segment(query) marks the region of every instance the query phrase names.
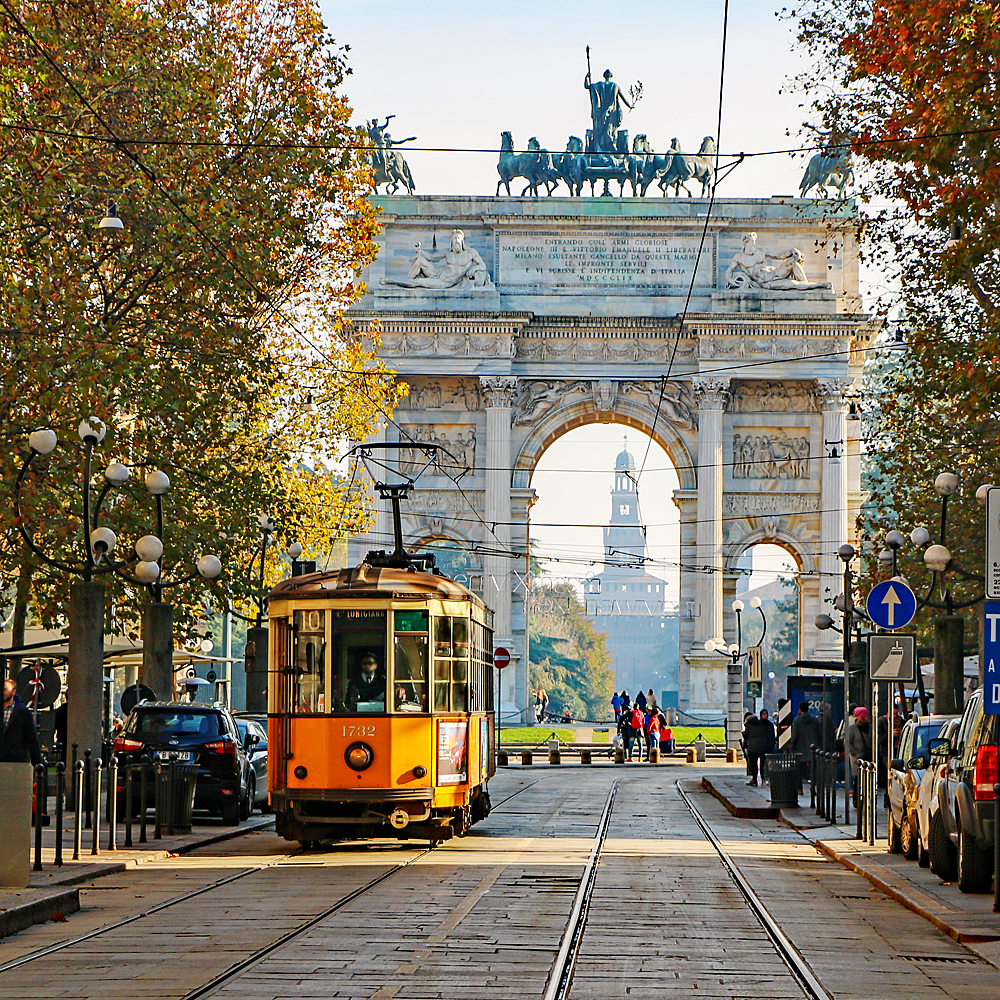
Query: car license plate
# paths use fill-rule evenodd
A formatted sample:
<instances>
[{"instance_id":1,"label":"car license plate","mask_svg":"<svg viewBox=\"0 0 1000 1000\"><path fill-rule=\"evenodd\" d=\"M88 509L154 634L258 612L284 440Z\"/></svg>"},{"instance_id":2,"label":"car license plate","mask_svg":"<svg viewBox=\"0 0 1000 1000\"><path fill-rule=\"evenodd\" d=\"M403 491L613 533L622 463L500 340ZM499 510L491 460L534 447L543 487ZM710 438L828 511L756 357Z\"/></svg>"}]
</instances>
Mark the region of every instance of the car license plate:
<instances>
[{"instance_id":1,"label":"car license plate","mask_svg":"<svg viewBox=\"0 0 1000 1000\"><path fill-rule=\"evenodd\" d=\"M157 758L160 760L190 761L192 757L191 751L167 750L161 750L157 752Z\"/></svg>"}]
</instances>

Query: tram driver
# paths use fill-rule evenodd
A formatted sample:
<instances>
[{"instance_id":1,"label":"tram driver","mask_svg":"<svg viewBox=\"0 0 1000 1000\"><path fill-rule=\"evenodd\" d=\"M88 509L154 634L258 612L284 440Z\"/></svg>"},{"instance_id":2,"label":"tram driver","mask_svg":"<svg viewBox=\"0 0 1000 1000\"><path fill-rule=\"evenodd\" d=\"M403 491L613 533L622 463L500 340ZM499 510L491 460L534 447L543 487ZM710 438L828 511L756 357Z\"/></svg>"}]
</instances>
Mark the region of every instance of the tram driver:
<instances>
[{"instance_id":1,"label":"tram driver","mask_svg":"<svg viewBox=\"0 0 1000 1000\"><path fill-rule=\"evenodd\" d=\"M347 700L348 710L353 712L378 711L385 711L386 683L386 676L384 671L380 669L375 654L365 653L361 659L359 675L348 685Z\"/></svg>"}]
</instances>

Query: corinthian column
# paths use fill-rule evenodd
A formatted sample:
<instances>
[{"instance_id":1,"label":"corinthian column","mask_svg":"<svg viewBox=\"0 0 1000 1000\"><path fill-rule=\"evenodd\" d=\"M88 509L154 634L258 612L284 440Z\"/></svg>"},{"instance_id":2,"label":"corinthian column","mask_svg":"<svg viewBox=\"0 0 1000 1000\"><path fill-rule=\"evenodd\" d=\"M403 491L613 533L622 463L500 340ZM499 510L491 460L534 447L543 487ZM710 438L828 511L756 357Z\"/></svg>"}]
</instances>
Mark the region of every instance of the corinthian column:
<instances>
[{"instance_id":1,"label":"corinthian column","mask_svg":"<svg viewBox=\"0 0 1000 1000\"><path fill-rule=\"evenodd\" d=\"M846 379L819 379L817 383L817 394L822 410L824 447L821 473L820 578L819 594L821 603L841 593L842 564L838 556L838 548L848 541L848 473L846 407L845 393L853 387L853 381ZM842 656L840 636L830 630L822 634L816 649L818 657L836 659ZM832 457L835 449L837 460Z\"/></svg>"},{"instance_id":2,"label":"corinthian column","mask_svg":"<svg viewBox=\"0 0 1000 1000\"><path fill-rule=\"evenodd\" d=\"M730 382L729 378L694 378L692 385L698 399L697 514L696 548L698 569L696 597L702 611L696 622L694 652L702 651L705 640L723 638L723 567L722 548L723 536L722 513L723 479L722 446L723 417Z\"/></svg>"},{"instance_id":3,"label":"corinthian column","mask_svg":"<svg viewBox=\"0 0 1000 1000\"><path fill-rule=\"evenodd\" d=\"M484 519L488 527L485 531L484 544L490 550L509 551L511 532L511 407L518 379L508 376L482 376L480 383L486 413L485 486L485 504ZM494 611L495 644L510 649L513 662L503 675L501 689L501 713L507 715L526 706L527 660L522 651L512 648L511 587L511 559L507 556L486 554L483 560L484 571L483 598Z\"/></svg>"}]
</instances>

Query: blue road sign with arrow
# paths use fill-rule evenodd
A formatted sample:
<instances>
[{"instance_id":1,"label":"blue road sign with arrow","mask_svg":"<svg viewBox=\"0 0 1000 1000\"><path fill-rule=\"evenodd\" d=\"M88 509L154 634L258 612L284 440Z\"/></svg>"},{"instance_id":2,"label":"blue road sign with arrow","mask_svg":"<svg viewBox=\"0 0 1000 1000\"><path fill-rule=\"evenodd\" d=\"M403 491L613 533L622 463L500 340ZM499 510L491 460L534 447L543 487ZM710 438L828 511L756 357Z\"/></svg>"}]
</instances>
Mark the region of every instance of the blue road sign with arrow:
<instances>
[{"instance_id":1,"label":"blue road sign with arrow","mask_svg":"<svg viewBox=\"0 0 1000 1000\"><path fill-rule=\"evenodd\" d=\"M877 585L870 591L866 603L866 610L873 623L883 629L894 630L902 628L909 624L916 612L917 602L913 591L905 584L895 580L890 580Z\"/></svg>"},{"instance_id":2,"label":"blue road sign with arrow","mask_svg":"<svg viewBox=\"0 0 1000 1000\"><path fill-rule=\"evenodd\" d=\"M1000 714L1000 601L984 601L983 661L984 665L984 710L986 714Z\"/></svg>"}]
</instances>

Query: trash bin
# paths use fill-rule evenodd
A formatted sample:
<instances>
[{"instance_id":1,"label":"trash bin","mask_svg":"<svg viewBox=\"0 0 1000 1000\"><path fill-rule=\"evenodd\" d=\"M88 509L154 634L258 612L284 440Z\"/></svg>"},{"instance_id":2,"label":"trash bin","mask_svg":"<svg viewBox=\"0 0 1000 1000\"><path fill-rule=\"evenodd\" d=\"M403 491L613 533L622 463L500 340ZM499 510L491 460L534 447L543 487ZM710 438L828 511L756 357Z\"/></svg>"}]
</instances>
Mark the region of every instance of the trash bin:
<instances>
[{"instance_id":1,"label":"trash bin","mask_svg":"<svg viewBox=\"0 0 1000 1000\"><path fill-rule=\"evenodd\" d=\"M772 754L765 757L770 790L770 800L772 805L781 808L798 807L799 758L797 754Z\"/></svg>"},{"instance_id":2,"label":"trash bin","mask_svg":"<svg viewBox=\"0 0 1000 1000\"><path fill-rule=\"evenodd\" d=\"M175 834L191 833L193 808L198 770L197 764L185 764L161 762L157 764L157 802L161 817L161 825L169 832Z\"/></svg>"}]
</instances>

